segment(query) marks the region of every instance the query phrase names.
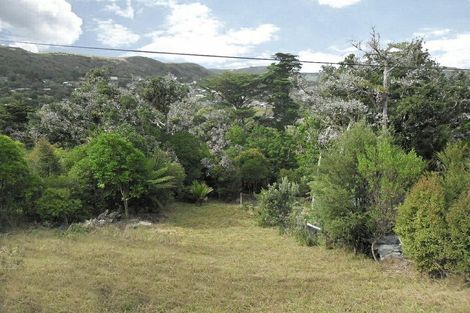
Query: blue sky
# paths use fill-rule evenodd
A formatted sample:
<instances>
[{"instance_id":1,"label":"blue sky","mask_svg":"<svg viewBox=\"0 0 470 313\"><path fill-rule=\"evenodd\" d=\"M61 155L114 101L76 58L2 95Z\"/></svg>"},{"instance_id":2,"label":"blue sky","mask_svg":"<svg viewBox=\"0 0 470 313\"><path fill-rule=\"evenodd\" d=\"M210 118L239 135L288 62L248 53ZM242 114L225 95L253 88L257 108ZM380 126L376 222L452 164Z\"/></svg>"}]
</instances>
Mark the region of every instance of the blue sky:
<instances>
[{"instance_id":1,"label":"blue sky","mask_svg":"<svg viewBox=\"0 0 470 313\"><path fill-rule=\"evenodd\" d=\"M303 59L326 61L338 61L351 51L351 41L367 40L372 27L376 28L384 42L409 40L415 37L423 37L431 54L443 65L470 68L470 0L255 0L221 1L217 0L0 0L0 38L66 44L91 45L104 47L247 56L269 56L279 51L297 54ZM160 60L170 62L196 62L208 67L228 68L259 65L263 63L183 57L151 56ZM122 57L123 53L76 50L65 50L70 52ZM14 44L36 52L46 49L32 45ZM319 66L309 65L304 71L317 71Z\"/></svg>"}]
</instances>

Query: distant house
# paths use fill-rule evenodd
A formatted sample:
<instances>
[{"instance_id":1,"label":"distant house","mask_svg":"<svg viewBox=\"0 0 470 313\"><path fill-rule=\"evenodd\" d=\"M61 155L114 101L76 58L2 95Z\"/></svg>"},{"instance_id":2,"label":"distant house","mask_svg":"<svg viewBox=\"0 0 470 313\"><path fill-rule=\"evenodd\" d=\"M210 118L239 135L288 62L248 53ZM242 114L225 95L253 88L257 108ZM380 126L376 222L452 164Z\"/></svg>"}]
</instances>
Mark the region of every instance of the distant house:
<instances>
[{"instance_id":1,"label":"distant house","mask_svg":"<svg viewBox=\"0 0 470 313\"><path fill-rule=\"evenodd\" d=\"M116 76L110 76L110 80L113 81L117 81L120 79Z\"/></svg>"}]
</instances>

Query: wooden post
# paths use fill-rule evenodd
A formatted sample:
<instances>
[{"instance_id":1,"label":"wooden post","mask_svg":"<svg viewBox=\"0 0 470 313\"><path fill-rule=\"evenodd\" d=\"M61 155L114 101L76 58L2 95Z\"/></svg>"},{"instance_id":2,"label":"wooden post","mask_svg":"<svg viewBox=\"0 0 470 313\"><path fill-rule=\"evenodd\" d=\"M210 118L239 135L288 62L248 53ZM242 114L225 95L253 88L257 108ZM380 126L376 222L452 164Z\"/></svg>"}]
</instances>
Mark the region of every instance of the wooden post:
<instances>
[{"instance_id":1,"label":"wooden post","mask_svg":"<svg viewBox=\"0 0 470 313\"><path fill-rule=\"evenodd\" d=\"M240 203L240 207L243 207L243 194L244 193L240 192L240 197L239 201Z\"/></svg>"}]
</instances>

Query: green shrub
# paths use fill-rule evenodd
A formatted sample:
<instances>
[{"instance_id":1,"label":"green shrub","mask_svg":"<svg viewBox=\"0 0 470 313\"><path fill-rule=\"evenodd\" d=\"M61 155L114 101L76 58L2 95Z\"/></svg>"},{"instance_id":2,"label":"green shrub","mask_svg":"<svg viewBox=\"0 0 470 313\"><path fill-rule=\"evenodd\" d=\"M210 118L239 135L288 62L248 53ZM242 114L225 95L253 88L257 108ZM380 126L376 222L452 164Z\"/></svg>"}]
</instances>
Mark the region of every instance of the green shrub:
<instances>
[{"instance_id":1,"label":"green shrub","mask_svg":"<svg viewBox=\"0 0 470 313\"><path fill-rule=\"evenodd\" d=\"M440 164L439 168L442 175L442 180L444 191L446 195L446 200L449 204L454 201L459 197L461 193L466 191L470 185L470 146L463 142L457 142L449 144L442 152L437 154Z\"/></svg>"},{"instance_id":2,"label":"green shrub","mask_svg":"<svg viewBox=\"0 0 470 313\"><path fill-rule=\"evenodd\" d=\"M358 173L365 179L367 183L368 194L371 201L371 206L367 209L371 224L370 227L374 237L375 238L392 233L396 218L397 212L397 206L403 202L407 192L417 180L425 167L424 161L413 151L409 153L405 153L400 147L396 146L391 143L391 138L387 136L380 136L375 144L367 145L365 151L358 156Z\"/></svg>"},{"instance_id":3,"label":"green shrub","mask_svg":"<svg viewBox=\"0 0 470 313\"><path fill-rule=\"evenodd\" d=\"M207 198L208 194L212 192L213 190L214 189L208 186L203 182L195 181L194 180L192 184L190 187L190 191L198 205L202 205L203 202L207 200Z\"/></svg>"},{"instance_id":4,"label":"green shrub","mask_svg":"<svg viewBox=\"0 0 470 313\"><path fill-rule=\"evenodd\" d=\"M441 173L435 173L422 178L413 188L407 197L403 205L399 207L396 231L401 237L405 254L415 261L419 269L432 275L442 276L450 273L461 274L470 280L470 174L468 146L461 143L455 143L447 146L445 150L438 154L441 164Z\"/></svg>"},{"instance_id":5,"label":"green shrub","mask_svg":"<svg viewBox=\"0 0 470 313\"><path fill-rule=\"evenodd\" d=\"M0 135L0 228L5 224L11 224L26 214L33 204L35 196L39 188L39 179L31 173L25 158L25 152L21 143L15 141L4 135Z\"/></svg>"},{"instance_id":6,"label":"green shrub","mask_svg":"<svg viewBox=\"0 0 470 313\"><path fill-rule=\"evenodd\" d=\"M83 213L81 201L72 197L71 191L67 188L59 188L49 187L44 192L41 198L37 202L37 212L42 220L52 222L64 221L66 225L71 221L80 220Z\"/></svg>"},{"instance_id":7,"label":"green shrub","mask_svg":"<svg viewBox=\"0 0 470 313\"><path fill-rule=\"evenodd\" d=\"M343 134L325 154L318 168L313 170L315 178L311 184L311 192L314 199L312 214L317 216L326 237L334 244L350 247L357 251L369 253L371 243L380 236L391 233L395 224L397 206L402 202L409 187L414 183L424 167L424 162L413 152L407 153L392 144L390 138L386 136L378 136L368 127L361 124L357 124Z\"/></svg>"},{"instance_id":8,"label":"green shrub","mask_svg":"<svg viewBox=\"0 0 470 313\"><path fill-rule=\"evenodd\" d=\"M450 209L447 215L448 228L450 233L450 240L451 242L448 249L448 255L449 261L446 268L451 272L459 273L463 274L468 281L470 281L470 187L466 192L462 192L459 198Z\"/></svg>"},{"instance_id":9,"label":"green shrub","mask_svg":"<svg viewBox=\"0 0 470 313\"><path fill-rule=\"evenodd\" d=\"M218 198L222 200L228 201L232 201L239 197L241 189L241 179L239 171L235 166L230 165L224 166L217 164L211 168L209 173L212 180L208 182L213 185Z\"/></svg>"},{"instance_id":10,"label":"green shrub","mask_svg":"<svg viewBox=\"0 0 470 313\"><path fill-rule=\"evenodd\" d=\"M206 143L201 140L197 137L187 132L178 132L168 137L167 145L175 152L179 162L184 168L186 174L185 183L188 184L195 180L199 179L203 174L204 167L202 161L205 158L209 157L210 153Z\"/></svg>"},{"instance_id":11,"label":"green shrub","mask_svg":"<svg viewBox=\"0 0 470 313\"><path fill-rule=\"evenodd\" d=\"M46 177L60 174L61 168L60 159L57 155L53 146L45 139L40 139L36 144L34 148L28 156L28 160L32 168L38 175L42 177Z\"/></svg>"},{"instance_id":12,"label":"green shrub","mask_svg":"<svg viewBox=\"0 0 470 313\"><path fill-rule=\"evenodd\" d=\"M288 219L297 201L296 197L299 192L298 184L290 182L285 176L280 183L275 183L262 190L258 197L259 205L259 213L258 217L260 225L265 226L277 226L286 227L288 224Z\"/></svg>"},{"instance_id":13,"label":"green shrub","mask_svg":"<svg viewBox=\"0 0 470 313\"><path fill-rule=\"evenodd\" d=\"M257 192L260 188L266 184L268 179L270 175L271 168L269 162L261 152L257 149L247 149L249 150L242 151L236 160L240 172L242 184L249 192Z\"/></svg>"},{"instance_id":14,"label":"green shrub","mask_svg":"<svg viewBox=\"0 0 470 313\"><path fill-rule=\"evenodd\" d=\"M419 270L427 272L434 275L442 275L444 272L446 257L445 247L448 245L448 238L449 234L446 225L446 207L444 191L440 184L439 177L433 175L424 177L413 187L405 201L399 208L397 222L395 230L400 236L403 245L404 253L414 259Z\"/></svg>"}]
</instances>

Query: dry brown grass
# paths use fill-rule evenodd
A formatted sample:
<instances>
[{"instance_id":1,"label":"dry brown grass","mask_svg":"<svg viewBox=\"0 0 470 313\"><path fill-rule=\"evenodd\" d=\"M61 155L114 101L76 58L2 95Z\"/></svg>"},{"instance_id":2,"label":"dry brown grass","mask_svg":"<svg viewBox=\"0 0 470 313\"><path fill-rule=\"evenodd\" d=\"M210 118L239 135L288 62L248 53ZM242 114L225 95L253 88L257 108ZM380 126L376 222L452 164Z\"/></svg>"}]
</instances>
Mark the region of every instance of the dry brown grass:
<instances>
[{"instance_id":1,"label":"dry brown grass","mask_svg":"<svg viewBox=\"0 0 470 313\"><path fill-rule=\"evenodd\" d=\"M168 219L151 227L125 230L114 225L90 233L65 235L57 230L38 229L18 232L0 236L0 312L470 312L470 290L446 281L432 281L409 271L398 270L394 267L385 267L365 258L341 250L327 250L322 247L311 248L297 245L292 238L279 235L278 230L258 228L249 216L236 206L215 203L199 207L177 203L168 213Z\"/></svg>"}]
</instances>

